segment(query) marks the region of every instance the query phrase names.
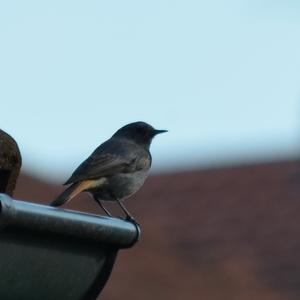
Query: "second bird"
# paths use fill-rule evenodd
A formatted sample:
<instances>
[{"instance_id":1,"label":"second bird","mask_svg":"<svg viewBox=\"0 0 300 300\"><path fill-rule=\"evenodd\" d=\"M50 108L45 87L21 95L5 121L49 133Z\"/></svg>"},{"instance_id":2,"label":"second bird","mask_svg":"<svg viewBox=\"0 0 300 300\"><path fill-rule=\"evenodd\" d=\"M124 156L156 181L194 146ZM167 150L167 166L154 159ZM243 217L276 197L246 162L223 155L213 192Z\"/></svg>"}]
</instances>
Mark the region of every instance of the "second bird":
<instances>
[{"instance_id":1,"label":"second bird","mask_svg":"<svg viewBox=\"0 0 300 300\"><path fill-rule=\"evenodd\" d=\"M51 206L60 206L67 202L80 193L85 191L91 193L95 200L110 217L110 213L103 205L102 201L116 201L125 213L127 218L132 219L132 217L121 201L138 191L148 176L152 160L149 150L151 142L155 135L166 132L166 130L156 130L150 125L144 122L133 122L121 128L109 139L98 147L74 172L64 185L71 185L51 203Z\"/></svg>"}]
</instances>

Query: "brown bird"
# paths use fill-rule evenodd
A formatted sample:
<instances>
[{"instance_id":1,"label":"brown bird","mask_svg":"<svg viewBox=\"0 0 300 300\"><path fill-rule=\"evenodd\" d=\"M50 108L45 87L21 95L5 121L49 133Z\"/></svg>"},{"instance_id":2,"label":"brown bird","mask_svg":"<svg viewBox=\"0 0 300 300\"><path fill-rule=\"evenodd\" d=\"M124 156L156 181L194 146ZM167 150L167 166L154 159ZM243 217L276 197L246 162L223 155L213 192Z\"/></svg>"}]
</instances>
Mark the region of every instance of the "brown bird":
<instances>
[{"instance_id":1,"label":"brown bird","mask_svg":"<svg viewBox=\"0 0 300 300\"><path fill-rule=\"evenodd\" d=\"M151 142L155 135L165 132L167 130L156 130L150 125L144 122L133 122L121 128L109 139L98 147L74 172L64 185L71 185L51 203L51 206L59 206L69 201L81 192L89 192L106 213L107 215L112 216L109 212L103 205L102 201L116 201L125 213L128 219L133 219L131 215L121 201L129 197L139 190L148 176L152 160L149 150Z\"/></svg>"}]
</instances>

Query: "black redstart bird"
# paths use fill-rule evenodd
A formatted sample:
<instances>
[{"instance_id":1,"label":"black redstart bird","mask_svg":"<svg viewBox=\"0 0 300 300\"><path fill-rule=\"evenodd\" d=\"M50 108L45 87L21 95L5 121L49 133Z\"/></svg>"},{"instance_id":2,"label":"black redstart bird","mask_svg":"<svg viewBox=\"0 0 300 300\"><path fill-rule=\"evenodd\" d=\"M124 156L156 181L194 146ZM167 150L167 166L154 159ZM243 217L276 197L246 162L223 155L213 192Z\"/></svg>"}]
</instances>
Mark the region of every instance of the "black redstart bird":
<instances>
[{"instance_id":1,"label":"black redstart bird","mask_svg":"<svg viewBox=\"0 0 300 300\"><path fill-rule=\"evenodd\" d=\"M166 130L156 130L150 125L144 122L135 122L124 126L117 131L113 136L98 147L74 172L64 185L71 185L51 203L51 206L60 206L67 202L80 193L85 191L91 193L94 199L109 216L111 215L103 205L102 201L116 201L125 213L127 218L133 219L130 214L121 201L135 193L140 189L148 175L152 160L149 150L151 142L155 135L166 132Z\"/></svg>"}]
</instances>

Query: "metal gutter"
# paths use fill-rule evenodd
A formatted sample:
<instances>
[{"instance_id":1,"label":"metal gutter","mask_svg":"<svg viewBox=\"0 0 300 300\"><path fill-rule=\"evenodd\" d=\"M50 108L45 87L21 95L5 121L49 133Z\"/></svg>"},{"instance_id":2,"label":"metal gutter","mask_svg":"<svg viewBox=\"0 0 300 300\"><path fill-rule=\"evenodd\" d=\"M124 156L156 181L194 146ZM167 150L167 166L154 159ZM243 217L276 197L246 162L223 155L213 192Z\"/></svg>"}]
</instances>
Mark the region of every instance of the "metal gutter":
<instances>
[{"instance_id":1,"label":"metal gutter","mask_svg":"<svg viewBox=\"0 0 300 300\"><path fill-rule=\"evenodd\" d=\"M137 242L140 234L140 229L138 225L132 222L69 210L65 210L13 199L5 194L0 194L0 299L11 300L29 299L34 300L56 300L60 299L69 300L93 300L97 298L105 285L111 273L119 249L131 247Z\"/></svg>"},{"instance_id":2,"label":"metal gutter","mask_svg":"<svg viewBox=\"0 0 300 300\"><path fill-rule=\"evenodd\" d=\"M33 230L62 235L66 235L95 241L107 244L112 244L119 248L125 248L130 247L136 243L140 234L140 228L136 223L108 217L57 208L13 199L5 194L0 194L0 203L1 207L0 220L0 227L13 226L25 228Z\"/></svg>"}]
</instances>

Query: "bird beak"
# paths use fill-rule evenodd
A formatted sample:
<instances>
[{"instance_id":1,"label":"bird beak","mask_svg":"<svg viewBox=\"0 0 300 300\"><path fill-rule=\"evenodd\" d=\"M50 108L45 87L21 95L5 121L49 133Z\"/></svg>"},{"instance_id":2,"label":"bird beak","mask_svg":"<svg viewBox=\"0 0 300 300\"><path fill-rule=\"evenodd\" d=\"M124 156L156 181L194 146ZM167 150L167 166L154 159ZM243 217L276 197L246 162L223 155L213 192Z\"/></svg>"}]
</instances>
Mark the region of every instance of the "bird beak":
<instances>
[{"instance_id":1,"label":"bird beak","mask_svg":"<svg viewBox=\"0 0 300 300\"><path fill-rule=\"evenodd\" d=\"M154 131L155 135L163 133L168 132L168 130L156 130Z\"/></svg>"}]
</instances>

